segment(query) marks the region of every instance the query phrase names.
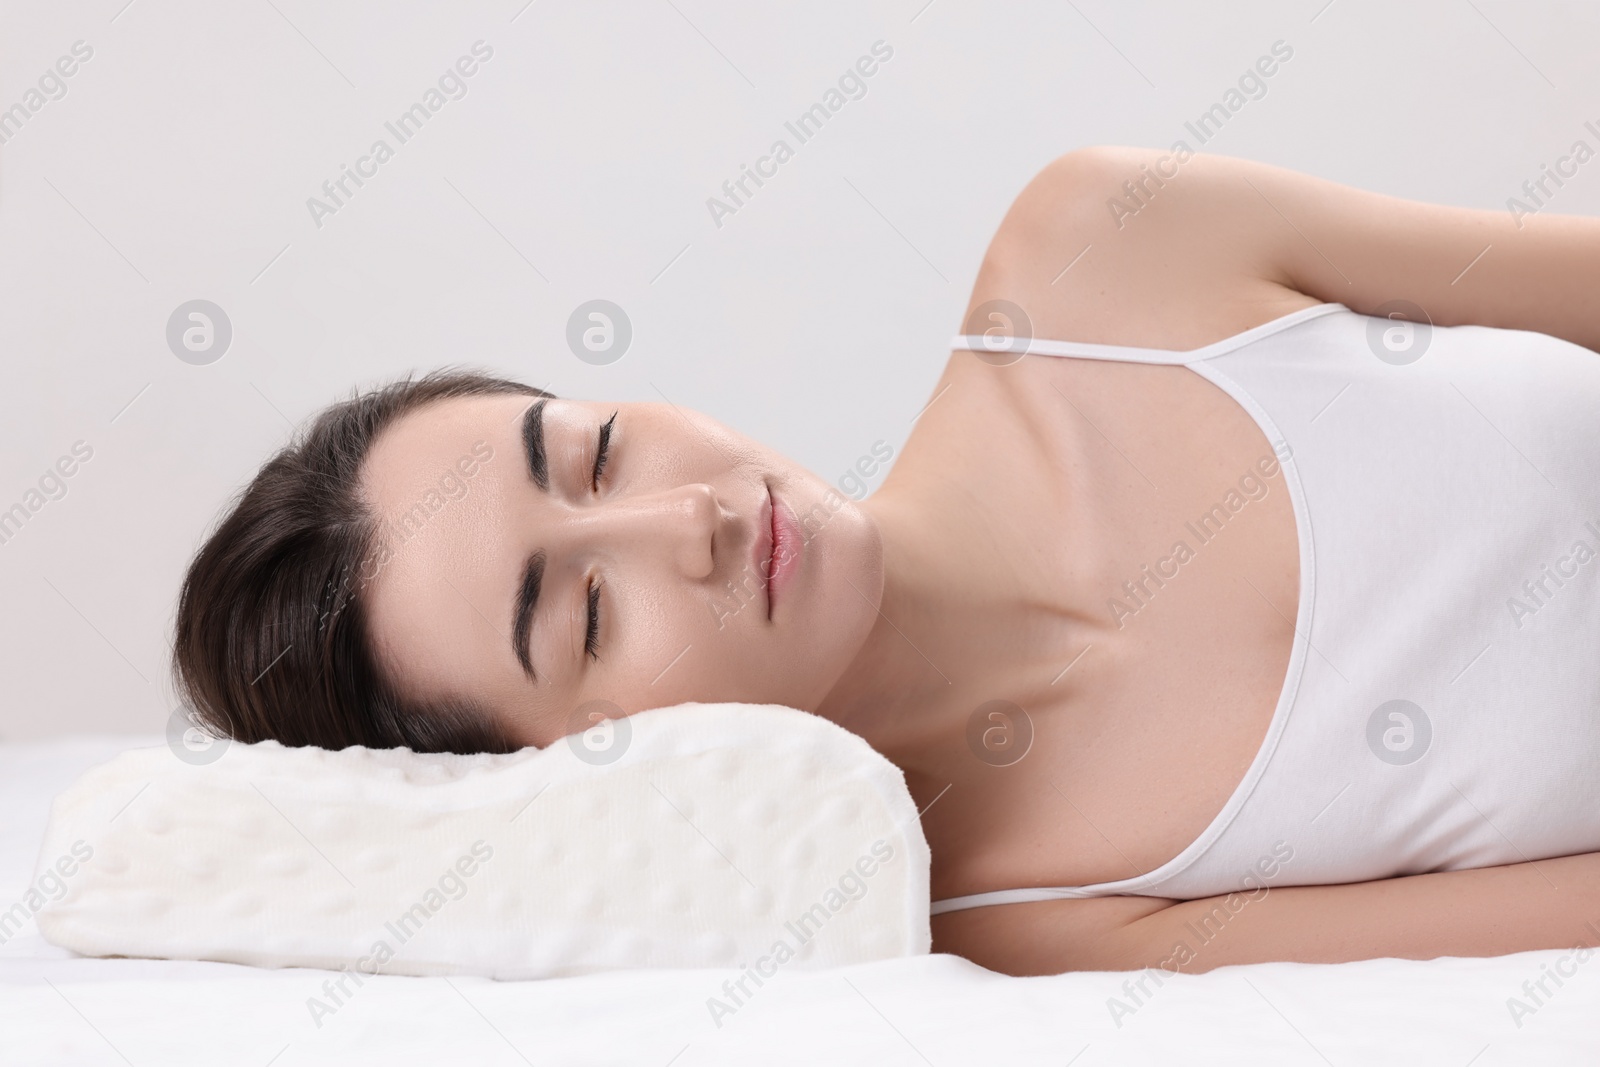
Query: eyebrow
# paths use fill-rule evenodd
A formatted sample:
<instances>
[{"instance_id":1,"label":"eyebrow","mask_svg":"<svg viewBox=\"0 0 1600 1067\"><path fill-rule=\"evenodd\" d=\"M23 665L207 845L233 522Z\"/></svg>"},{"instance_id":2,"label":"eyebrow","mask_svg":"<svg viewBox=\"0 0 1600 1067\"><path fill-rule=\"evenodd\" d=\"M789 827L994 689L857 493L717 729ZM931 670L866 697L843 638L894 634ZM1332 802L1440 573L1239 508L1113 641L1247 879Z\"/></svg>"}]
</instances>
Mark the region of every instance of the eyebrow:
<instances>
[{"instance_id":1,"label":"eyebrow","mask_svg":"<svg viewBox=\"0 0 1600 1067\"><path fill-rule=\"evenodd\" d=\"M548 398L544 398L531 405L522 419L521 433L526 458L530 473L534 481L542 491L548 491L547 459L544 438L543 414Z\"/></svg>"},{"instance_id":2,"label":"eyebrow","mask_svg":"<svg viewBox=\"0 0 1600 1067\"><path fill-rule=\"evenodd\" d=\"M529 651L533 617L540 594L545 566L545 554L535 551L525 563L514 607L512 633L513 650L528 679L538 681ZM544 493L549 491L547 455L544 442L543 414L547 399L541 399L529 407L522 420L521 433L527 465L533 481Z\"/></svg>"},{"instance_id":3,"label":"eyebrow","mask_svg":"<svg viewBox=\"0 0 1600 1067\"><path fill-rule=\"evenodd\" d=\"M531 659L530 640L533 615L539 597L545 565L545 558L543 552L536 552L526 563L515 606L512 639L513 648L519 662L530 680L538 681Z\"/></svg>"}]
</instances>

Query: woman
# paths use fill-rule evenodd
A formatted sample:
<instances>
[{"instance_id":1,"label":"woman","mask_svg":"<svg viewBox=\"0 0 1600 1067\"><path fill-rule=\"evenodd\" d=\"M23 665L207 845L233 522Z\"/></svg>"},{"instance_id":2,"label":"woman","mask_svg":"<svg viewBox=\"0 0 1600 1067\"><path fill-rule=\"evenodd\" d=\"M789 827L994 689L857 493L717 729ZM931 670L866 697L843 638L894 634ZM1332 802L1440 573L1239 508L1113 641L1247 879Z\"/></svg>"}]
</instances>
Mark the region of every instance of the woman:
<instances>
[{"instance_id":1,"label":"woman","mask_svg":"<svg viewBox=\"0 0 1600 1067\"><path fill-rule=\"evenodd\" d=\"M496 379L446 374L390 387L324 412L303 443L271 461L193 563L180 606L175 663L184 694L211 728L242 740L470 751L550 744L610 704L628 713L690 700L772 702L814 711L858 733L905 771L933 850L934 946L1012 975L1149 967L1191 971L1250 961L1482 955L1600 943L1600 607L1590 560L1600 538L1600 312L1600 221L1550 216L1532 219L1397 200L1239 159L1096 147L1060 157L1019 194L988 249L955 352L882 488L857 505L771 450L676 406L563 400Z\"/></svg>"}]
</instances>

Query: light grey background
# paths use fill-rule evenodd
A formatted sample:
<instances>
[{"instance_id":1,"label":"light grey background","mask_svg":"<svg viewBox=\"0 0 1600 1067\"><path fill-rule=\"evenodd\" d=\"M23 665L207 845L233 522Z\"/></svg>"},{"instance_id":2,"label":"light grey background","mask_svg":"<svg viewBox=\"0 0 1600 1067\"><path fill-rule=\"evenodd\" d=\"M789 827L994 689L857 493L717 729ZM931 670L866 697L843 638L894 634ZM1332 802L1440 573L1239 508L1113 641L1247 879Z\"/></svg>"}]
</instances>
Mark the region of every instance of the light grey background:
<instances>
[{"instance_id":1,"label":"light grey background","mask_svg":"<svg viewBox=\"0 0 1600 1067\"><path fill-rule=\"evenodd\" d=\"M185 564L223 505L302 418L357 386L454 361L486 366L569 396L661 401L703 410L835 479L881 438L898 451L941 369L987 240L1019 187L1056 154L1093 143L1201 146L1185 129L1281 38L1294 55L1205 147L1396 195L1501 210L1522 185L1600 124L1600 13L1593 4L1500 0L1130 3L1105 0L997 5L958 0L757 4L692 0L387 3L304 0L88 0L0 5L0 108L12 107L80 39L94 54L0 149L0 510L22 501L47 468L81 439L94 455L0 552L0 740L84 730L157 731L172 708L167 672L175 591ZM620 362L595 368L573 357L564 341L569 313L595 297L616 301L632 318L634 342ZM170 313L191 298L220 304L235 330L231 350L207 367L179 361L164 340ZM879 39L894 49L867 86L803 146L784 129ZM408 144L384 130L480 38L494 54ZM719 229L705 202L781 136L797 153ZM306 203L381 136L397 154L318 228ZM1600 160L1561 189L1547 210L1592 215L1600 206Z\"/></svg>"}]
</instances>

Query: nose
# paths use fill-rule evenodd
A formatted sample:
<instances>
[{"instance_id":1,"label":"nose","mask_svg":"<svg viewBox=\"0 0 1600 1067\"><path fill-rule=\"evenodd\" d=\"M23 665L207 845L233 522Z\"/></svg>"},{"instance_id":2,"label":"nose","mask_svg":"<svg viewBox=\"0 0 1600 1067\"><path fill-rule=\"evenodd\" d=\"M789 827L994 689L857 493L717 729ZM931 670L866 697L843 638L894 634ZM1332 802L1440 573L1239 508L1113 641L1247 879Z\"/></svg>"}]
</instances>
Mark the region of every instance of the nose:
<instances>
[{"instance_id":1,"label":"nose","mask_svg":"<svg viewBox=\"0 0 1600 1067\"><path fill-rule=\"evenodd\" d=\"M713 538L722 522L723 510L713 486L702 483L691 483L659 491L622 496L585 508L575 519L573 532L588 544L609 554L637 558L642 555L664 558L688 578L706 578L713 570Z\"/></svg>"}]
</instances>

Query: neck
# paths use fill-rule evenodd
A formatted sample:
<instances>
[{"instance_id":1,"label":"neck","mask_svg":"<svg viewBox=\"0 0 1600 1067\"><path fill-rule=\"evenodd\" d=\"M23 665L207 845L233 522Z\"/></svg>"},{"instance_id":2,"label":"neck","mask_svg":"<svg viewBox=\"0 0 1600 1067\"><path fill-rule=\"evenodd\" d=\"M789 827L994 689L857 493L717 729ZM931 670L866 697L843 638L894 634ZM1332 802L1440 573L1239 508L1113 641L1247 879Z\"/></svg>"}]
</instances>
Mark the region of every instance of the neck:
<instances>
[{"instance_id":1,"label":"neck","mask_svg":"<svg viewBox=\"0 0 1600 1067\"><path fill-rule=\"evenodd\" d=\"M858 504L877 524L882 536L884 584L873 626L857 654L817 709L817 713L860 735L887 758L906 769L921 766L965 732L967 715L986 699L1009 694L988 692L996 678L1008 677L1018 657L1018 631L1024 591L1015 588L1017 576L991 544L973 542L972 531L955 522L935 521L915 502L880 492Z\"/></svg>"},{"instance_id":2,"label":"neck","mask_svg":"<svg viewBox=\"0 0 1600 1067\"><path fill-rule=\"evenodd\" d=\"M1118 640L1106 621L1106 590L1115 586L1109 547L1118 535L1093 527L1094 518L1108 509L1093 486L1077 495L1091 504L1064 516L1052 535L1077 546L1072 565L1038 575L1026 563L1037 558L1005 523L990 522L981 506L947 510L929 503L950 499L950 491L922 489L909 479L888 483L859 505L877 525L883 540L883 592L872 629L856 655L818 707L818 713L860 736L904 771L936 774L954 752L964 756L967 720L980 705L1002 698L1034 711L1065 701L1083 685L1081 669L1069 676L1062 668L1093 642L1103 660Z\"/></svg>"}]
</instances>

